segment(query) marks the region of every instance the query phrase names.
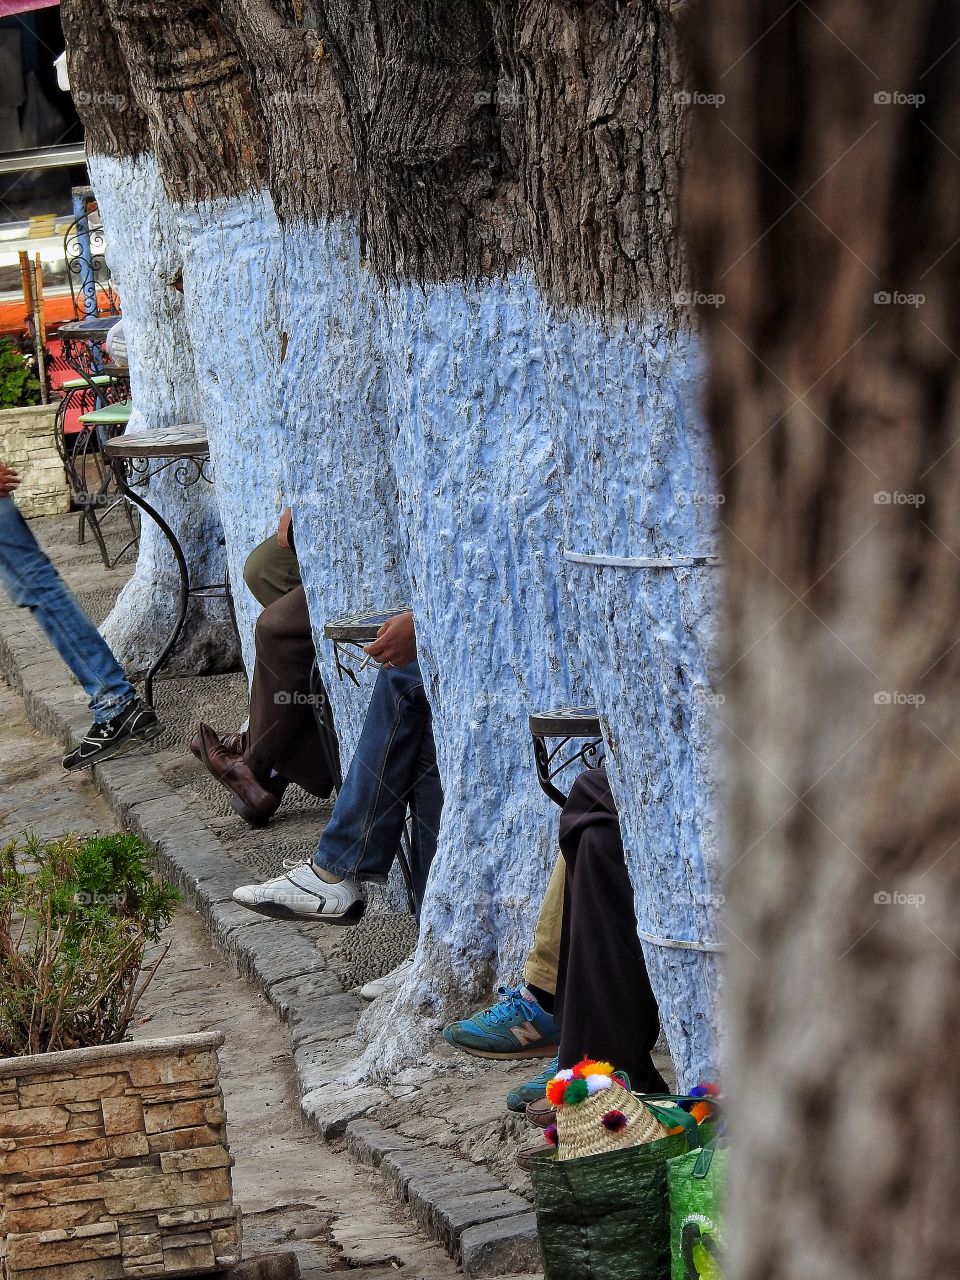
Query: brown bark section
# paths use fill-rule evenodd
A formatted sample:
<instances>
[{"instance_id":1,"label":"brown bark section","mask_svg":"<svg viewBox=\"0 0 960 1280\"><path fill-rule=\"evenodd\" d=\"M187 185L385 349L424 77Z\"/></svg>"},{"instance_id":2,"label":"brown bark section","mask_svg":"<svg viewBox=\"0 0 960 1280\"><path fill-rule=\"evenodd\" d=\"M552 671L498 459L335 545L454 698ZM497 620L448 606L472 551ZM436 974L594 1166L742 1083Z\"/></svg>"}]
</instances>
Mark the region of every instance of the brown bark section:
<instances>
[{"instance_id":1,"label":"brown bark section","mask_svg":"<svg viewBox=\"0 0 960 1280\"><path fill-rule=\"evenodd\" d=\"M201 5L184 0L106 0L129 67L134 92L148 115L159 166L170 198L181 205L240 195L263 184L266 170L266 150L249 84L236 51L217 18Z\"/></svg>"},{"instance_id":2,"label":"brown bark section","mask_svg":"<svg viewBox=\"0 0 960 1280\"><path fill-rule=\"evenodd\" d=\"M140 155L150 148L150 136L147 118L132 92L128 68L111 23L103 0L61 0L61 17L66 44L68 70L74 102L84 128L87 154L117 157Z\"/></svg>"},{"instance_id":3,"label":"brown bark section","mask_svg":"<svg viewBox=\"0 0 960 1280\"><path fill-rule=\"evenodd\" d=\"M368 0L359 10L352 0L318 0L314 10L318 31L346 103L360 187L361 223L372 267L382 278L432 281L473 278L507 271L517 258L516 216L492 98L499 74L490 19L483 0Z\"/></svg>"},{"instance_id":4,"label":"brown bark section","mask_svg":"<svg viewBox=\"0 0 960 1280\"><path fill-rule=\"evenodd\" d=\"M684 68L676 24L664 5L645 0L580 3L563 0L491 0L502 72L497 105L503 136L519 151L527 222L525 242L540 289L553 301L615 316L670 312L683 285L683 262L676 229L679 163L684 127Z\"/></svg>"},{"instance_id":5,"label":"brown bark section","mask_svg":"<svg viewBox=\"0 0 960 1280\"><path fill-rule=\"evenodd\" d=\"M357 209L357 185L354 155L343 99L328 55L320 45L315 25L305 24L302 8L286 0L210 0L209 8L220 17L243 62L266 137L269 158L268 184L280 222L308 223L340 217Z\"/></svg>"},{"instance_id":6,"label":"brown bark section","mask_svg":"<svg viewBox=\"0 0 960 1280\"><path fill-rule=\"evenodd\" d=\"M899 1279L955 1273L954 1199L960 1176L956 1047L960 1037L960 730L958 726L960 579L960 288L960 103L958 10L941 0L903 4L840 0L787 7L769 0L727 0L699 6L689 26L699 89L727 96L721 108L696 107L692 126L696 156L686 201L696 287L727 299L703 313L710 365L709 407L723 488L729 606L725 692L730 716L731 842L728 1078L737 1133L731 1201L735 1237L731 1273L743 1280ZM923 103L874 101L877 94L923 94Z\"/></svg>"}]
</instances>

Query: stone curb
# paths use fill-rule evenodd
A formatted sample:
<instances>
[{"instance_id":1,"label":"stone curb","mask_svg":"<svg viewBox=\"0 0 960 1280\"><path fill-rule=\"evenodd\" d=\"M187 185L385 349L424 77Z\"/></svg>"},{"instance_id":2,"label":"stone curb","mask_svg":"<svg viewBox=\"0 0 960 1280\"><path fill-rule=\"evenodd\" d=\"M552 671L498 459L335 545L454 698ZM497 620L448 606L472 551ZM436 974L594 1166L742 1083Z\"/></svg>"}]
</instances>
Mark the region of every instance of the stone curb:
<instances>
[{"instance_id":1,"label":"stone curb","mask_svg":"<svg viewBox=\"0 0 960 1280\"><path fill-rule=\"evenodd\" d=\"M302 1112L327 1141L345 1134L347 1149L360 1163L377 1171L429 1237L442 1244L469 1277L503 1277L541 1271L534 1216L527 1201L505 1190L486 1170L440 1149L422 1146L361 1117L388 1096L374 1085L349 1089L326 1083L323 1044L353 1031L362 1001L344 990L307 933L286 929L281 940L273 922L259 918L231 901L233 888L248 875L187 803L167 786L150 756L128 755L104 763L93 770L97 785L123 825L154 848L159 872L180 890L186 903L206 922L214 946L258 987L290 1029ZM0 614L0 674L23 698L28 718L36 729L69 747L90 724L86 701L32 619L22 610Z\"/></svg>"}]
</instances>

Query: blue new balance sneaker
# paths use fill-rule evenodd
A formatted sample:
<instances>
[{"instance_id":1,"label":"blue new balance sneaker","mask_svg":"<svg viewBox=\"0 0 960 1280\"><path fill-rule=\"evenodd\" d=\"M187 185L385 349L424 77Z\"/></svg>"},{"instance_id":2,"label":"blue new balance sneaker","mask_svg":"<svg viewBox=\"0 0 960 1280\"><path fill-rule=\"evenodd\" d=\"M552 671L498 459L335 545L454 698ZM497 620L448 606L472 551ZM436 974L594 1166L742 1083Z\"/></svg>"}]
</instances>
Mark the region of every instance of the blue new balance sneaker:
<instances>
[{"instance_id":1,"label":"blue new balance sneaker","mask_svg":"<svg viewBox=\"0 0 960 1280\"><path fill-rule=\"evenodd\" d=\"M560 1041L560 1027L524 987L500 988L501 1000L493 1006L467 1019L449 1024L443 1031L444 1039L450 1044L476 1056L508 1060L553 1055Z\"/></svg>"},{"instance_id":2,"label":"blue new balance sneaker","mask_svg":"<svg viewBox=\"0 0 960 1280\"><path fill-rule=\"evenodd\" d=\"M530 1103L538 1102L545 1098L547 1084L559 1069L559 1059L557 1055L538 1076L510 1091L506 1098L506 1106L508 1110L515 1112L524 1112Z\"/></svg>"}]
</instances>

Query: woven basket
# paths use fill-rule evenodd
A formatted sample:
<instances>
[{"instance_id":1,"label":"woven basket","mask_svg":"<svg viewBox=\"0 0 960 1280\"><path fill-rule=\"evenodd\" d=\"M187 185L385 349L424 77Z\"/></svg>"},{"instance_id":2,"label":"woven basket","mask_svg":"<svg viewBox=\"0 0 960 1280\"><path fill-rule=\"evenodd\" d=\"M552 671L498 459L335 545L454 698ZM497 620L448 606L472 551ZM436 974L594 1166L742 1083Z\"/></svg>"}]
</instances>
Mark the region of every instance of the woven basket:
<instances>
[{"instance_id":1,"label":"woven basket","mask_svg":"<svg viewBox=\"0 0 960 1280\"><path fill-rule=\"evenodd\" d=\"M636 1096L615 1080L611 1086L574 1105L561 1105L557 1110L557 1160L566 1161L621 1150L655 1141L667 1135L669 1131ZM618 1130L611 1130L604 1125L603 1116L612 1111L621 1112L626 1118L626 1124Z\"/></svg>"}]
</instances>

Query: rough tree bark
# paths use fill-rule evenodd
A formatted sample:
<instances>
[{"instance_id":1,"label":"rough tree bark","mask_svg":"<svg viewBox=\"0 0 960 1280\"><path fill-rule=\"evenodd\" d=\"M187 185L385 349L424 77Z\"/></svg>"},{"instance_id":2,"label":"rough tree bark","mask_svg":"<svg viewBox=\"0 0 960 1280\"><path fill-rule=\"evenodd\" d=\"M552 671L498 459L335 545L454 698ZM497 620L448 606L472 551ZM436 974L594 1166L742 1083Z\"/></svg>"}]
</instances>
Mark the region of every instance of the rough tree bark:
<instances>
[{"instance_id":1,"label":"rough tree bark","mask_svg":"<svg viewBox=\"0 0 960 1280\"><path fill-rule=\"evenodd\" d=\"M662 562L655 568L574 563L569 570L570 589L578 605L582 660L604 725L611 783L620 814L647 964L682 1087L717 1073L717 1028L719 871L715 808L713 656L718 569L690 567L683 558L715 554L715 486L700 399L700 361L676 225L679 165L684 133L684 71L672 7L644 0L613 4L528 0L521 4L493 4L503 69L500 97L515 103L521 120L512 137L519 152L532 272L546 303L543 318L551 423L562 465L566 551L574 554Z\"/></svg>"},{"instance_id":2,"label":"rough tree bark","mask_svg":"<svg viewBox=\"0 0 960 1280\"><path fill-rule=\"evenodd\" d=\"M352 5L329 0L321 6L320 33L343 94L357 160L362 233L369 262L385 290L390 419L397 433L396 469L421 663L427 678L446 802L437 857L425 901L416 966L367 1059L372 1071L385 1072L420 1052L442 1015L487 992L491 977L515 981L555 847L555 814L536 787L526 713L584 695L568 666L575 628L559 589L559 475L543 399L544 354L538 338L538 299L529 279L517 272L519 220L509 156L500 141L495 101L498 73L489 15L480 1L444 5L377 0L358 21Z\"/></svg>"},{"instance_id":3,"label":"rough tree bark","mask_svg":"<svg viewBox=\"0 0 960 1280\"><path fill-rule=\"evenodd\" d=\"M279 231L265 182L266 150L250 89L235 49L218 20L205 8L182 0L164 4L156 0L106 0L129 68L133 91L147 115L159 168L176 217L183 270L185 312L200 387L202 418L209 432L216 494L223 526L241 643L248 672L253 668L253 624L259 608L242 582L242 568L247 552L274 529L283 500L282 429L277 412L280 344L278 289L280 278Z\"/></svg>"},{"instance_id":4,"label":"rough tree bark","mask_svg":"<svg viewBox=\"0 0 960 1280\"><path fill-rule=\"evenodd\" d=\"M726 652L731 803L728 903L735 944L728 965L729 1083L733 1126L730 1273L744 1280L892 1280L953 1274L957 1269L954 1218L960 1159L953 1138L960 1116L954 1059L960 1028L960 870L956 852L960 797L960 747L956 711L960 661L955 622L960 594L958 244L960 233L960 95L957 76L960 18L956 6L928 0L909 5L826 2L787 8L761 0L704 5L691 26L701 91L726 96L720 109L700 111L689 214L698 287L727 297L706 319L711 368L709 410L727 502L723 508L729 594Z\"/></svg>"},{"instance_id":5,"label":"rough tree bark","mask_svg":"<svg viewBox=\"0 0 960 1280\"><path fill-rule=\"evenodd\" d=\"M73 97L85 128L88 167L108 238L110 265L122 297L134 408L127 434L199 418L192 350L184 321L182 298L169 284L181 267L173 217L152 152L148 123L132 92L127 68L102 0L66 0L61 8ZM103 628L111 647L130 670L144 670L156 654L157 638L172 626L178 577L172 553L154 523L144 520L135 570ZM150 481L147 498L176 531L196 581L213 582L223 578L223 532L212 496L205 485L186 490L168 473ZM194 600L171 666L193 671L222 669L236 662L236 644L227 609L220 600Z\"/></svg>"}]
</instances>

